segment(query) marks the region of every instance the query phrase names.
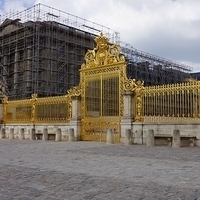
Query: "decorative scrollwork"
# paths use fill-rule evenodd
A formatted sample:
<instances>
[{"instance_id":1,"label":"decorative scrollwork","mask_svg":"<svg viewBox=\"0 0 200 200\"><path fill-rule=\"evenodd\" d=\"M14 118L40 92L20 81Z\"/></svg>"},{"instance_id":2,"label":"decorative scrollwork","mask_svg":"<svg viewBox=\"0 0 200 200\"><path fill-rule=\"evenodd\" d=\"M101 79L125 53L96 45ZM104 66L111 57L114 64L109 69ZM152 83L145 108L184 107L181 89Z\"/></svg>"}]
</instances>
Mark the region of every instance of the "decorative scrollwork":
<instances>
[{"instance_id":1,"label":"decorative scrollwork","mask_svg":"<svg viewBox=\"0 0 200 200\"><path fill-rule=\"evenodd\" d=\"M6 95L3 99L3 123L7 122L6 121L7 111L8 97Z\"/></svg>"},{"instance_id":2,"label":"decorative scrollwork","mask_svg":"<svg viewBox=\"0 0 200 200\"><path fill-rule=\"evenodd\" d=\"M32 99L30 100L34 101L38 99L37 98L38 95L34 93L31 95Z\"/></svg>"},{"instance_id":3,"label":"decorative scrollwork","mask_svg":"<svg viewBox=\"0 0 200 200\"><path fill-rule=\"evenodd\" d=\"M107 42L109 42L109 39L101 33L100 36L99 36L95 38L96 46L93 50L88 50L88 51L85 55L85 63L82 64L81 69L91 68L93 67L97 67L105 65L112 64L119 62L125 62L125 59L123 55L120 55L120 46L115 44L113 45L111 45Z\"/></svg>"},{"instance_id":4,"label":"decorative scrollwork","mask_svg":"<svg viewBox=\"0 0 200 200\"><path fill-rule=\"evenodd\" d=\"M8 102L8 97L6 95L3 99L3 104L9 103Z\"/></svg>"},{"instance_id":5,"label":"decorative scrollwork","mask_svg":"<svg viewBox=\"0 0 200 200\"><path fill-rule=\"evenodd\" d=\"M33 93L35 94L30 95L32 96L32 100L31 98L30 100L32 104L31 113L31 122L34 123L35 121L35 114L36 108L37 94Z\"/></svg>"},{"instance_id":6,"label":"decorative scrollwork","mask_svg":"<svg viewBox=\"0 0 200 200\"><path fill-rule=\"evenodd\" d=\"M69 96L71 97L76 96L80 96L81 94L81 89L78 85L77 87L74 87L70 89L67 91Z\"/></svg>"},{"instance_id":7,"label":"decorative scrollwork","mask_svg":"<svg viewBox=\"0 0 200 200\"><path fill-rule=\"evenodd\" d=\"M136 114L135 121L140 121L141 123L142 119L142 101L143 97L144 85L144 81L139 80L137 81L136 82L136 87L135 91L136 95Z\"/></svg>"},{"instance_id":8,"label":"decorative scrollwork","mask_svg":"<svg viewBox=\"0 0 200 200\"><path fill-rule=\"evenodd\" d=\"M136 81L135 79L127 79L126 81L125 79L124 86L124 90L127 91L134 91L135 90L137 86Z\"/></svg>"}]
</instances>

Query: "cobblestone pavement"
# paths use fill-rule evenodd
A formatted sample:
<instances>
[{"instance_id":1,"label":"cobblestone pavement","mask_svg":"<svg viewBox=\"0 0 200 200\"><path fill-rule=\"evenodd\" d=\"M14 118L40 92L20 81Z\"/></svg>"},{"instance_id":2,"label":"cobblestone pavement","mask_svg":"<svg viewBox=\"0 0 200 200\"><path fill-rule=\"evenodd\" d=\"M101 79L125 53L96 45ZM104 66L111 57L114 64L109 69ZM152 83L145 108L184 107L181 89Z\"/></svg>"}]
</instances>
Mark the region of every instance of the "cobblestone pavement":
<instances>
[{"instance_id":1,"label":"cobblestone pavement","mask_svg":"<svg viewBox=\"0 0 200 200\"><path fill-rule=\"evenodd\" d=\"M194 200L200 198L200 147L196 147L174 148L161 146L151 147L137 145L127 146L120 144L109 145L104 143L90 142L65 142L17 140L0 140L0 200L27 200L31 199L42 200L63 200L61 199L76 200L93 199L124 200L128 199L133 200L153 200L158 199L162 200L166 199L175 200Z\"/></svg>"}]
</instances>

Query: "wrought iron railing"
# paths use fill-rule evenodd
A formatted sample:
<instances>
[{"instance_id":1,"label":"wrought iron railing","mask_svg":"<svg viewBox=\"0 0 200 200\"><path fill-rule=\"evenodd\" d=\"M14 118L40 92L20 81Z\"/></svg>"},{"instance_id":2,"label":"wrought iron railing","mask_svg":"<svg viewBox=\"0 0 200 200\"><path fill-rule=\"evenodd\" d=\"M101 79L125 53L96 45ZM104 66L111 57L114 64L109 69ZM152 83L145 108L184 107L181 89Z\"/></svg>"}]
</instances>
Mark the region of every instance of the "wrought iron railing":
<instances>
[{"instance_id":1,"label":"wrought iron railing","mask_svg":"<svg viewBox=\"0 0 200 200\"><path fill-rule=\"evenodd\" d=\"M200 121L200 81L189 81L187 82L167 85L157 86L144 87L143 91L142 100L142 111L141 109L143 121Z\"/></svg>"},{"instance_id":2,"label":"wrought iron railing","mask_svg":"<svg viewBox=\"0 0 200 200\"><path fill-rule=\"evenodd\" d=\"M69 122L71 118L72 112L72 102L71 98L72 94L70 91L68 95L51 97L39 98L38 98L36 94L33 94L31 99L19 100L14 100L10 101L6 97L3 102L4 112L3 118L3 122L6 124L13 123L56 123Z\"/></svg>"}]
</instances>

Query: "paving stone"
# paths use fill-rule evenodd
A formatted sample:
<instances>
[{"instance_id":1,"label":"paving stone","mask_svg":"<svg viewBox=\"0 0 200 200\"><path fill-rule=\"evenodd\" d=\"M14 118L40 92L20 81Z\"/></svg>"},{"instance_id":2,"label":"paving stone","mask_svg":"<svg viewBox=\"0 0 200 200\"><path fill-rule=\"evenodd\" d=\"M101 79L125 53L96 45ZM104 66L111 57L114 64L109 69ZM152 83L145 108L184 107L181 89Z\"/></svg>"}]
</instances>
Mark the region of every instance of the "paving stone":
<instances>
[{"instance_id":1,"label":"paving stone","mask_svg":"<svg viewBox=\"0 0 200 200\"><path fill-rule=\"evenodd\" d=\"M111 200L129 199L134 200L142 199L149 200L153 199L194 200L200 197L200 179L199 175L200 169L199 147L190 148L190 147L176 149L169 147L156 146L151 148L141 145L135 145L127 146L120 144L109 145L104 143L92 142L83 142L69 143L65 142L18 140L6 140L0 140L0 200L7 200L12 199L29 200L33 199L64 200L102 199Z\"/></svg>"}]
</instances>

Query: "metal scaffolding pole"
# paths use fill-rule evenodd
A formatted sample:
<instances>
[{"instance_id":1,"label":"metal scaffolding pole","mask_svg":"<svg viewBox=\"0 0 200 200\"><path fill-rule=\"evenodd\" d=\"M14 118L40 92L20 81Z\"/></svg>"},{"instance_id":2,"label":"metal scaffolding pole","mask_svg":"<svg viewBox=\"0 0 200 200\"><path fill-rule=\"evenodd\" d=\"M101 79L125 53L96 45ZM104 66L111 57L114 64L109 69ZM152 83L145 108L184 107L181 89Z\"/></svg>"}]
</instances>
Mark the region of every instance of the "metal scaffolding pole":
<instances>
[{"instance_id":1,"label":"metal scaffolding pole","mask_svg":"<svg viewBox=\"0 0 200 200\"><path fill-rule=\"evenodd\" d=\"M190 77L190 73L192 72L192 68L189 66L176 62L171 61L171 60L159 57L136 49L129 44L121 42L120 41L121 50L122 54L126 57L128 66L127 69L127 76L132 78L144 80L146 86L147 85L159 85L164 84L177 83L185 81L185 79Z\"/></svg>"}]
</instances>

